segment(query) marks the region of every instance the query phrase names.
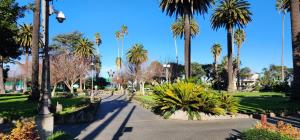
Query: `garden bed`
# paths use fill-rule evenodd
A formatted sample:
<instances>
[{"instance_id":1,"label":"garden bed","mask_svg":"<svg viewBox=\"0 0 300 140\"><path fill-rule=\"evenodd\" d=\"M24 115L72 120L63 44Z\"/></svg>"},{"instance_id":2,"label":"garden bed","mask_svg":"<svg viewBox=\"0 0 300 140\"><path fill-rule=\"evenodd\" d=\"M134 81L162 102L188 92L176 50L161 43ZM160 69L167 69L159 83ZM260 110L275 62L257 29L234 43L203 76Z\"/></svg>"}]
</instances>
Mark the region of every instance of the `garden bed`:
<instances>
[{"instance_id":1,"label":"garden bed","mask_svg":"<svg viewBox=\"0 0 300 140\"><path fill-rule=\"evenodd\" d=\"M15 122L14 120L18 120L21 119L34 117L36 116L38 112L37 110L38 102L34 102L30 101L27 100L28 96L29 95L23 95L19 94L21 95L8 95L4 96L4 95L0 96L0 124L4 123L8 123ZM78 110L78 108L81 108L88 105L89 101L86 97L62 98L63 97L61 97L59 98L55 98L51 99L52 105L56 105L57 101L58 102L64 106L63 111L59 113L61 114L65 114L74 112Z\"/></svg>"},{"instance_id":2,"label":"garden bed","mask_svg":"<svg viewBox=\"0 0 300 140\"><path fill-rule=\"evenodd\" d=\"M55 114L54 119L55 124L69 124L84 123L91 122L95 120L95 115L99 106L101 101L98 101L94 103L91 103L76 110L68 113L62 113L64 114L59 113Z\"/></svg>"}]
</instances>

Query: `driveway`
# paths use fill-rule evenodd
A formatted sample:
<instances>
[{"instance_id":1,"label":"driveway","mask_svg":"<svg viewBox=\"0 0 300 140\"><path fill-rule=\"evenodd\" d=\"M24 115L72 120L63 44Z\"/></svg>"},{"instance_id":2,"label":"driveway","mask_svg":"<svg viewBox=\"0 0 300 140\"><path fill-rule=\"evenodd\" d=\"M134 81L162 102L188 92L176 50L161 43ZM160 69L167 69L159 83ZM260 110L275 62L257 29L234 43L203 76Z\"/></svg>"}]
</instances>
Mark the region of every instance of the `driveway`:
<instances>
[{"instance_id":1,"label":"driveway","mask_svg":"<svg viewBox=\"0 0 300 140\"><path fill-rule=\"evenodd\" d=\"M242 131L251 127L258 120L250 119L222 120L214 121L189 121L165 120L158 116L134 103L127 102L125 99L125 95L117 95L111 96L104 97L97 113L97 118L95 122L89 124L67 125L56 126L56 130L62 130L75 137L81 140L111 140L109 139L122 140L220 140L229 139L238 134Z\"/></svg>"}]
</instances>

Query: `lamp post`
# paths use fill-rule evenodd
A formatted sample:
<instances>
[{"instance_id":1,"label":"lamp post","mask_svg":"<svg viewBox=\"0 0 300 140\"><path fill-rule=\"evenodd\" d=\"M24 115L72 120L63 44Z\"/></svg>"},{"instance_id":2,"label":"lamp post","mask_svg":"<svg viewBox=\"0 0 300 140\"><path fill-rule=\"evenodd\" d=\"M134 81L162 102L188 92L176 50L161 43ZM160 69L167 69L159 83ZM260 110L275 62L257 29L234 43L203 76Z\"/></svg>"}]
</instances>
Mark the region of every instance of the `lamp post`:
<instances>
[{"instance_id":1,"label":"lamp post","mask_svg":"<svg viewBox=\"0 0 300 140\"><path fill-rule=\"evenodd\" d=\"M55 13L57 15L56 19L57 19L59 23L61 23L66 19L64 14L60 11L54 10L52 6L50 8L49 3L49 2L53 0L42 0L42 15L43 19L42 23L43 29L42 33L43 39L42 39L44 47L43 55L44 57L43 65L42 78L44 81L42 87L42 99L40 104L39 115L46 115L50 114L49 108L48 108L50 104L49 103L50 99L49 98L49 94L51 89L50 84L50 67L49 48L48 49L49 41L49 16Z\"/></svg>"},{"instance_id":2,"label":"lamp post","mask_svg":"<svg viewBox=\"0 0 300 140\"><path fill-rule=\"evenodd\" d=\"M112 79L115 73L114 70L113 72L111 68L109 71L107 71L110 81L111 82L112 82ZM112 88L112 84L111 83L111 88Z\"/></svg>"},{"instance_id":3,"label":"lamp post","mask_svg":"<svg viewBox=\"0 0 300 140\"><path fill-rule=\"evenodd\" d=\"M163 67L164 67L166 71L165 74L166 78L166 82L169 83L169 72L170 64L164 64Z\"/></svg>"},{"instance_id":4,"label":"lamp post","mask_svg":"<svg viewBox=\"0 0 300 140\"><path fill-rule=\"evenodd\" d=\"M91 91L91 98L90 98L92 102L94 98L94 88L93 90L94 86L94 77L93 79L94 75L94 64L93 60L91 64L90 64L92 68L92 78L91 76L92 80L92 81L91 85L92 83Z\"/></svg>"},{"instance_id":5,"label":"lamp post","mask_svg":"<svg viewBox=\"0 0 300 140\"><path fill-rule=\"evenodd\" d=\"M65 19L65 18L64 14L60 11L59 12L55 10L51 7L50 9L49 6L49 2L53 0L42 0L42 20L43 18L42 24L43 28L42 35L43 39L42 39L44 47L43 56L44 61L43 59L42 79L45 80L41 83L43 83L42 87L42 96L41 100L39 104L39 111L38 116L36 121L38 130L39 130L41 139L45 139L53 133L54 125L54 120L53 116L49 110L50 103L49 94L51 89L50 84L50 67L49 50L48 46L49 42L49 16L53 14L53 13L57 14L56 20L57 19L59 23L62 23Z\"/></svg>"}]
</instances>

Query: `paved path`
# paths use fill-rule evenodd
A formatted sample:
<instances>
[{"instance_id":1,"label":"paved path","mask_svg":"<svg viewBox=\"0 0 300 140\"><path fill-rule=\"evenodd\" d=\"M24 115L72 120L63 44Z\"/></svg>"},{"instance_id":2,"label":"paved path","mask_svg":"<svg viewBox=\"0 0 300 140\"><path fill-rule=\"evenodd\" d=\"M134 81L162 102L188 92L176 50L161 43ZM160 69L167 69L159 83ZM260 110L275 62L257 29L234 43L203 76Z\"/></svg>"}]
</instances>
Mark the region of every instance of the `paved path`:
<instances>
[{"instance_id":1,"label":"paved path","mask_svg":"<svg viewBox=\"0 0 300 140\"><path fill-rule=\"evenodd\" d=\"M93 123L89 124L57 126L61 129L81 140L108 140L112 139L131 140L220 140L227 139L243 130L248 128L255 124L256 120L252 119L213 121L187 121L165 120L149 111L142 108L134 103L129 103L123 99L126 97L120 95L116 96L104 97L97 115L97 120Z\"/></svg>"}]
</instances>

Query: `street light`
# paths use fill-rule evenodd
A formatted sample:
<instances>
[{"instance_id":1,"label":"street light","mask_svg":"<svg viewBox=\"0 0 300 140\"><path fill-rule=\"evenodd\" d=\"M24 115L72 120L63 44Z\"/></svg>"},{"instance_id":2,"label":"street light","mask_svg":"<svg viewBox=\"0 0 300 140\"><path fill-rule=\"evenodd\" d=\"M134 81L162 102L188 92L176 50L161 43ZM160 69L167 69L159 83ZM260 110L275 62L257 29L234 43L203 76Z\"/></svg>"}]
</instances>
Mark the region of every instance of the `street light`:
<instances>
[{"instance_id":1,"label":"street light","mask_svg":"<svg viewBox=\"0 0 300 140\"><path fill-rule=\"evenodd\" d=\"M163 66L166 70L165 74L166 76L166 82L169 83L169 72L170 64L164 64Z\"/></svg>"},{"instance_id":2,"label":"street light","mask_svg":"<svg viewBox=\"0 0 300 140\"><path fill-rule=\"evenodd\" d=\"M44 55L43 70L42 79L45 79L44 84L42 87L44 87L44 89L42 89L42 93L43 93L40 107L39 114L42 115L49 115L50 113L49 108L48 108L50 105L49 94L51 89L50 84L50 68L49 49L48 47L49 43L49 16L55 13L57 15L56 19L57 19L59 23L62 23L66 18L63 12L62 11L58 11L53 8L53 6L49 6L49 2L53 0L42 0L43 4L43 9L42 13L43 19L42 25L43 27L43 35Z\"/></svg>"},{"instance_id":3,"label":"street light","mask_svg":"<svg viewBox=\"0 0 300 140\"><path fill-rule=\"evenodd\" d=\"M109 71L107 71L110 81L111 82L112 82L112 79L115 73L111 68ZM112 84L111 83L111 88L112 88Z\"/></svg>"},{"instance_id":4,"label":"street light","mask_svg":"<svg viewBox=\"0 0 300 140\"><path fill-rule=\"evenodd\" d=\"M94 77L93 79L94 75L94 63L93 62L90 64L92 68L92 78L91 76L92 80L92 86L91 91L92 89L91 94L91 98L90 98L92 102L94 98L94 90L93 92L94 84Z\"/></svg>"}]
</instances>

